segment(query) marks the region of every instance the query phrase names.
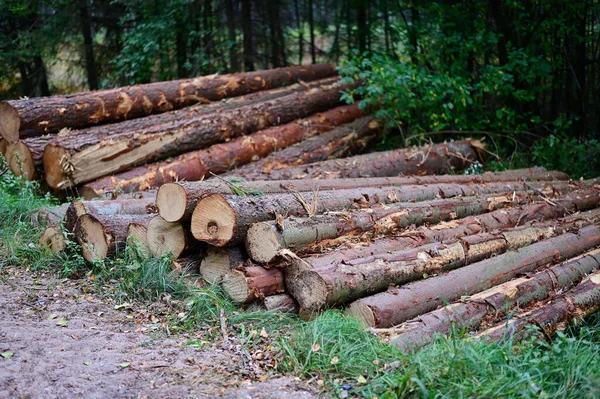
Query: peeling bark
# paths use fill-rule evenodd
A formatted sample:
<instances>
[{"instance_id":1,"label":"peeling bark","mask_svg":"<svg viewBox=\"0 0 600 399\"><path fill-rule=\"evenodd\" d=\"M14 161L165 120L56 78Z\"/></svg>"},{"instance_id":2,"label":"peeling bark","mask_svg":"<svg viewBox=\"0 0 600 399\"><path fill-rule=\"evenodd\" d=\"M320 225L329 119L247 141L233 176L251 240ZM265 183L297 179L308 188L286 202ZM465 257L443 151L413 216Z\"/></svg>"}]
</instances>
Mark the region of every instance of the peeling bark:
<instances>
[{"instance_id":1,"label":"peeling bark","mask_svg":"<svg viewBox=\"0 0 600 399\"><path fill-rule=\"evenodd\" d=\"M224 290L235 303L245 304L267 296L279 294L285 291L283 275L282 271L276 268L268 269L258 266L247 267L242 270L233 270L223 276L222 281L222 285Z\"/></svg>"}]
</instances>

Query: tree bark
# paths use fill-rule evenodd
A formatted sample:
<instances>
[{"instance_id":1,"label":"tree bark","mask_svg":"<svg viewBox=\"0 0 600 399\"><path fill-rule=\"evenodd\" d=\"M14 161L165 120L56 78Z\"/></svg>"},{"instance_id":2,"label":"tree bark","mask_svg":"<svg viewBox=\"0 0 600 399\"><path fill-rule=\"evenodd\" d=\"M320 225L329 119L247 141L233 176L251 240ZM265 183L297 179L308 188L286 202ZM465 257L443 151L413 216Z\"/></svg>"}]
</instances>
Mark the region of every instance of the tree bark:
<instances>
[{"instance_id":1,"label":"tree bark","mask_svg":"<svg viewBox=\"0 0 600 399\"><path fill-rule=\"evenodd\" d=\"M104 177L94 182L86 184L80 189L81 195L87 199L101 195L106 192L113 191L118 188L122 190L143 190L153 187L158 187L166 183L177 181L193 181L202 180L211 173L220 174L237 165L242 165L265 156L278 149L285 148L304 139L329 130L360 117L363 113L356 104L348 106L341 106L319 114L281 126L271 127L252 134L235 139L227 143L214 145L207 149L185 153L171 160L144 165L119 174Z\"/></svg>"},{"instance_id":2,"label":"tree bark","mask_svg":"<svg viewBox=\"0 0 600 399\"><path fill-rule=\"evenodd\" d=\"M424 186L415 186L364 188L307 193L276 194L272 195L244 197L238 196L225 196L217 194L208 194L198 202L191 218L191 231L196 239L218 246L232 245L242 242L251 224L257 222L275 220L277 215L299 216L312 216L328 211L367 207L377 203L387 203L430 200L438 197L446 198L482 194L501 193L528 190L532 187L538 189L544 187L538 183L533 183L526 186L522 183L494 182L483 185L473 184L469 185L451 184L444 184ZM558 182L552 189L570 190L568 184ZM314 208L310 215L306 208L311 208L311 203Z\"/></svg>"},{"instance_id":3,"label":"tree bark","mask_svg":"<svg viewBox=\"0 0 600 399\"><path fill-rule=\"evenodd\" d=\"M396 176L403 174L412 175L420 175L445 173L451 170L459 170L463 169L478 159L478 149L482 148L480 143L476 140L466 140L442 144L438 144L428 147L418 147L408 150L404 148L390 151L365 154L343 159L328 160L300 166L293 166L285 168L244 174L243 177L247 180L275 180L306 179L310 178L318 179L373 177Z\"/></svg>"},{"instance_id":4,"label":"tree bark","mask_svg":"<svg viewBox=\"0 0 600 399\"><path fill-rule=\"evenodd\" d=\"M313 66L298 66L273 70L217 76L209 76L190 79L154 83L99 91L20 100L13 100L0 103L0 132L5 139L13 143L21 137L35 136L47 133L53 133L65 128L77 129L99 124L115 122L126 119L131 119L177 109L200 102L208 102L288 85L300 81L309 81L333 76L337 74L335 68L327 63Z\"/></svg>"},{"instance_id":5,"label":"tree bark","mask_svg":"<svg viewBox=\"0 0 600 399\"><path fill-rule=\"evenodd\" d=\"M225 141L281 123L286 123L333 107L339 104L340 100L339 90L348 89L347 85L333 85L312 89L303 93L295 93L272 100L236 108L235 110L219 112L194 119L187 120L174 126L159 125L152 128L135 131L123 131L110 136L107 140L98 140L86 133L73 135L50 143L44 151L44 166L47 184L54 189L60 189L87 182L114 172L125 170L140 164L160 160L190 151L208 147L219 142Z\"/></svg>"},{"instance_id":6,"label":"tree bark","mask_svg":"<svg viewBox=\"0 0 600 399\"><path fill-rule=\"evenodd\" d=\"M566 289L582 280L585 276L596 271L600 268L600 250L595 250L564 263L539 272L529 277L522 277L499 285L472 296L460 302L454 303L405 322L395 328L397 333L389 342L407 353L423 347L432 341L435 334L448 334L454 326L470 330L477 329L484 318L504 315L516 306L523 307L534 301L543 301L558 292Z\"/></svg>"},{"instance_id":7,"label":"tree bark","mask_svg":"<svg viewBox=\"0 0 600 399\"><path fill-rule=\"evenodd\" d=\"M285 313L298 313L298 306L294 299L290 295L286 294L279 294L275 295L267 296L263 298L263 305L267 311L275 311Z\"/></svg>"},{"instance_id":8,"label":"tree bark","mask_svg":"<svg viewBox=\"0 0 600 399\"><path fill-rule=\"evenodd\" d=\"M578 255L600 245L600 226L585 226L576 233L567 233L458 269L441 276L408 284L398 288L391 288L385 292L357 300L348 307L347 312L369 326L378 327L390 327L435 309L444 303L455 301L462 296L474 294L510 280L515 277L532 271L541 266L558 262Z\"/></svg>"},{"instance_id":9,"label":"tree bark","mask_svg":"<svg viewBox=\"0 0 600 399\"><path fill-rule=\"evenodd\" d=\"M488 258L493 255L504 253L510 249L516 249L565 232L600 220L600 213L596 212L591 220L559 221L552 221L533 227L515 228L493 233L484 233L467 236L440 243L427 244L417 248L377 254L364 258L349 260L337 265L318 269L307 269L300 271L290 271L294 279L286 278L286 286L291 295L297 300L302 309L317 311L327 307L338 306L356 299L384 291L392 285L400 285L432 275L436 275Z\"/></svg>"},{"instance_id":10,"label":"tree bark","mask_svg":"<svg viewBox=\"0 0 600 399\"><path fill-rule=\"evenodd\" d=\"M223 276L222 285L224 290L234 303L245 304L263 298L267 296L279 294L285 291L283 275L282 271L276 268L268 269L258 266L247 267L242 270L233 270Z\"/></svg>"},{"instance_id":11,"label":"tree bark","mask_svg":"<svg viewBox=\"0 0 600 399\"><path fill-rule=\"evenodd\" d=\"M68 208L68 205L60 205L62 206L45 207L37 209L31 214L31 223L33 227L55 227L59 226L64 219L66 212Z\"/></svg>"}]
</instances>

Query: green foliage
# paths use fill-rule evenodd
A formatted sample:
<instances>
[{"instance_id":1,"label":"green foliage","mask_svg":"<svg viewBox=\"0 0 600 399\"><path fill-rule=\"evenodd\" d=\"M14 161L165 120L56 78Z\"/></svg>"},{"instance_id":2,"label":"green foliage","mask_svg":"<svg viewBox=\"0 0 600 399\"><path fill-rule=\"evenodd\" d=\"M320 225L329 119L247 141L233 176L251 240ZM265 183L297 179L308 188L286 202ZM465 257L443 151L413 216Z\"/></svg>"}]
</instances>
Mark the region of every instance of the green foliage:
<instances>
[{"instance_id":1,"label":"green foliage","mask_svg":"<svg viewBox=\"0 0 600 399\"><path fill-rule=\"evenodd\" d=\"M559 136L552 135L538 141L533 146L531 152L532 163L536 165L541 165L550 170L559 170L569 174L573 178L577 179L581 177L586 178L590 178L600 176L600 162L597 161L600 157L600 142L596 140L591 139L580 142L575 138L566 136Z\"/></svg>"}]
</instances>

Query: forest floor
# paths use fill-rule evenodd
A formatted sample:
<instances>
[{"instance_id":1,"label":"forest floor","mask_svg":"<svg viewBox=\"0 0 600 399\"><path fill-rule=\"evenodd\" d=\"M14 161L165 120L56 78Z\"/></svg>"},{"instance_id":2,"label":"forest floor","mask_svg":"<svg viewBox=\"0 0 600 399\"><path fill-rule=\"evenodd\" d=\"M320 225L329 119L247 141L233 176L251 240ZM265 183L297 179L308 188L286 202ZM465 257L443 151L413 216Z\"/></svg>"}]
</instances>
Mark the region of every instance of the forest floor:
<instances>
[{"instance_id":1,"label":"forest floor","mask_svg":"<svg viewBox=\"0 0 600 399\"><path fill-rule=\"evenodd\" d=\"M186 398L190 397L261 398L312 398L317 396L316 391L297 378L283 377L266 378L268 374L253 373L246 355L234 341L225 340L200 348L188 343L193 342L187 334L168 335L161 317L164 309L132 305L120 306L90 293L92 283L86 278L77 280L59 279L55 274L30 272L19 267L0 268L0 353L0 398Z\"/></svg>"}]
</instances>

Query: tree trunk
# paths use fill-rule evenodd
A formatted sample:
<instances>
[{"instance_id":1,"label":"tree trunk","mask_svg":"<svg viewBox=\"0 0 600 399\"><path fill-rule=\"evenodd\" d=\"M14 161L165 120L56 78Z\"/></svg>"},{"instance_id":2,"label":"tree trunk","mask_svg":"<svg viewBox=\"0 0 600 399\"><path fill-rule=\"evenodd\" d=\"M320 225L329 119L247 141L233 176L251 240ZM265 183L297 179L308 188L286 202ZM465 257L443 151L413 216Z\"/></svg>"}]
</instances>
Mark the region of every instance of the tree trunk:
<instances>
[{"instance_id":1,"label":"tree trunk","mask_svg":"<svg viewBox=\"0 0 600 399\"><path fill-rule=\"evenodd\" d=\"M191 79L162 82L98 91L48 97L8 101L0 103L0 119L2 127L0 132L5 139L13 143L19 139L19 130L22 137L34 136L58 131L64 128L76 129L94 125L136 118L177 109L200 102L216 101L221 99L289 85L298 81L309 81L337 75L335 68L327 63L313 66L300 66L248 73L217 76L209 76Z\"/></svg>"},{"instance_id":2,"label":"tree trunk","mask_svg":"<svg viewBox=\"0 0 600 399\"><path fill-rule=\"evenodd\" d=\"M65 230L72 232L79 217L85 214L90 214L94 216L129 215L135 215L156 214L156 208L154 204L155 198L144 198L142 199L122 199L108 200L82 201L76 200L71 203L68 207L65 214Z\"/></svg>"},{"instance_id":3,"label":"tree trunk","mask_svg":"<svg viewBox=\"0 0 600 399\"><path fill-rule=\"evenodd\" d=\"M314 16L314 12L313 8L314 8L313 0L308 0L308 12L307 12L309 28L310 42L310 46L311 60L312 64L316 64L316 54L315 37Z\"/></svg>"},{"instance_id":4,"label":"tree trunk","mask_svg":"<svg viewBox=\"0 0 600 399\"><path fill-rule=\"evenodd\" d=\"M248 259L246 252L242 247L221 248L209 246L207 249L206 254L200 266L200 273L204 279L212 284L217 284L221 282L223 276L234 269L245 265Z\"/></svg>"},{"instance_id":5,"label":"tree trunk","mask_svg":"<svg viewBox=\"0 0 600 399\"><path fill-rule=\"evenodd\" d=\"M298 63L299 65L303 64L304 52L304 35L303 22L300 10L301 6L300 4L301 0L294 0L295 11L295 15L297 24L298 36Z\"/></svg>"},{"instance_id":6,"label":"tree trunk","mask_svg":"<svg viewBox=\"0 0 600 399\"><path fill-rule=\"evenodd\" d=\"M460 302L454 303L405 322L395 328L397 333L391 340L391 344L408 353L420 348L431 342L435 334L449 334L454 327L463 328L470 330L477 329L484 318L504 315L516 306L523 307L534 301L543 301L557 293L566 289L582 280L585 276L596 271L600 268L600 250L594 250L560 265L539 272L529 277L522 277L499 285L472 296Z\"/></svg>"},{"instance_id":7,"label":"tree trunk","mask_svg":"<svg viewBox=\"0 0 600 399\"><path fill-rule=\"evenodd\" d=\"M98 76L97 72L93 46L93 40L88 2L88 0L78 0L79 10L79 19L81 31L83 37L84 51L84 55L88 85L90 90L97 90L99 86L98 83Z\"/></svg>"},{"instance_id":8,"label":"tree trunk","mask_svg":"<svg viewBox=\"0 0 600 399\"><path fill-rule=\"evenodd\" d=\"M279 294L285 291L283 275L282 271L276 268L268 269L258 266L247 267L242 270L233 270L223 276L222 283L223 288L233 302L241 304L246 304L258 299L263 298L267 296Z\"/></svg>"},{"instance_id":9,"label":"tree trunk","mask_svg":"<svg viewBox=\"0 0 600 399\"><path fill-rule=\"evenodd\" d=\"M251 224L257 222L275 220L277 215L300 216L312 216L329 211L366 207L378 203L387 203L430 200L437 197L449 198L455 196L466 196L480 194L503 193L530 189L521 183L510 183L489 183L485 185L472 185L444 184L425 186L412 186L352 189L307 193L297 193L247 197L212 194L207 195L198 202L191 219L191 231L196 239L218 246L232 245L242 242ZM568 185L558 183L553 189L560 188L568 190ZM539 182L529 186L540 190ZM311 214L305 209L312 207Z\"/></svg>"},{"instance_id":10,"label":"tree trunk","mask_svg":"<svg viewBox=\"0 0 600 399\"><path fill-rule=\"evenodd\" d=\"M84 185L80 190L81 195L87 199L101 195L105 192L113 191L119 188L123 190L142 190L175 181L193 181L202 180L211 173L220 174L237 165L242 165L265 156L278 149L285 148L304 139L329 130L360 117L363 113L356 104L348 106L341 106L319 114L281 126L271 127L252 134L235 139L227 143L214 145L207 149L187 153L170 160L144 165L119 174L104 177L94 182Z\"/></svg>"},{"instance_id":11,"label":"tree trunk","mask_svg":"<svg viewBox=\"0 0 600 399\"><path fill-rule=\"evenodd\" d=\"M566 329L573 320L585 317L600 309L600 272L597 271L575 286L548 303L534 309L518 314L507 322L505 321L479 334L478 337L484 338L488 341L498 341L508 334L515 340L522 340L537 332L527 327L537 326L545 337L552 337L557 331Z\"/></svg>"},{"instance_id":12,"label":"tree trunk","mask_svg":"<svg viewBox=\"0 0 600 399\"><path fill-rule=\"evenodd\" d=\"M187 228L180 223L176 222L168 222L159 216L154 216L148 225L147 232L147 237L148 245L153 256L160 256L171 253L175 259L183 256L185 252L199 247L201 244L197 242L191 237Z\"/></svg>"},{"instance_id":13,"label":"tree trunk","mask_svg":"<svg viewBox=\"0 0 600 399\"><path fill-rule=\"evenodd\" d=\"M275 311L285 313L298 313L298 306L294 299L290 295L286 294L279 294L275 295L267 296L263 298L263 305L267 311Z\"/></svg>"},{"instance_id":14,"label":"tree trunk","mask_svg":"<svg viewBox=\"0 0 600 399\"><path fill-rule=\"evenodd\" d=\"M381 327L392 327L416 316L431 311L448 302L452 302L463 296L472 295L510 280L515 277L532 271L541 266L558 262L578 255L600 245L600 226L585 226L576 233L568 233L555 237L452 271L444 275L408 284L398 288L391 288L385 292L357 300L350 305L347 311L368 326Z\"/></svg>"},{"instance_id":15,"label":"tree trunk","mask_svg":"<svg viewBox=\"0 0 600 399\"><path fill-rule=\"evenodd\" d=\"M123 246L127 237L127 230L130 223L138 223L147 219L151 219L153 215L115 215L99 214L95 215L85 214L78 218L74 231L77 242L81 245L84 258L91 263L95 261L102 260L109 256L113 256L119 248Z\"/></svg>"},{"instance_id":16,"label":"tree trunk","mask_svg":"<svg viewBox=\"0 0 600 399\"><path fill-rule=\"evenodd\" d=\"M45 207L37 209L31 214L31 223L33 227L54 227L59 226L64 219L66 212L68 208L68 205L60 205L62 206Z\"/></svg>"},{"instance_id":17,"label":"tree trunk","mask_svg":"<svg viewBox=\"0 0 600 399\"><path fill-rule=\"evenodd\" d=\"M244 71L252 71L255 69L254 62L254 52L252 24L252 9L251 11L252 4L252 0L245 0L241 2L241 16L242 20L244 60Z\"/></svg>"},{"instance_id":18,"label":"tree trunk","mask_svg":"<svg viewBox=\"0 0 600 399\"><path fill-rule=\"evenodd\" d=\"M318 162L311 164L264 171L257 171L253 173L248 173L243 176L246 180L282 180L312 178L317 179L370 177L397 176L402 174L413 175L438 174L450 171L463 169L478 159L478 150L482 145L476 140L467 140L435 145L428 147L417 147L413 149L404 148L390 151L365 154L343 159L338 159Z\"/></svg>"},{"instance_id":19,"label":"tree trunk","mask_svg":"<svg viewBox=\"0 0 600 399\"><path fill-rule=\"evenodd\" d=\"M226 15L227 22L227 26L229 45L229 55L231 70L235 72L241 72L241 67L238 52L238 47L236 31L235 11L233 3L233 0L225 0L224 3Z\"/></svg>"},{"instance_id":20,"label":"tree trunk","mask_svg":"<svg viewBox=\"0 0 600 399\"><path fill-rule=\"evenodd\" d=\"M384 291L392 285L399 285L424 278L424 276L435 275L473 263L507 251L528 245L578 227L600 220L600 212L595 212L593 220L581 221L561 221L555 227L556 221L547 222L539 226L511 229L499 232L477 234L454 239L441 243L427 244L417 248L377 254L369 257L345 261L338 265L317 269L307 269L300 271L291 271L292 279L286 278L286 287L302 308L315 311L328 307L338 306L356 299Z\"/></svg>"},{"instance_id":21,"label":"tree trunk","mask_svg":"<svg viewBox=\"0 0 600 399\"><path fill-rule=\"evenodd\" d=\"M56 253L62 252L66 247L66 241L63 233L59 227L53 226L48 226L40 237L38 241L38 246L42 248L47 247L51 252Z\"/></svg>"},{"instance_id":22,"label":"tree trunk","mask_svg":"<svg viewBox=\"0 0 600 399\"><path fill-rule=\"evenodd\" d=\"M160 125L147 129L122 131L101 141L86 133L73 135L54 141L47 146L44 152L44 166L47 184L54 189L60 189L87 182L114 172L125 170L137 165L163 159L190 151L203 148L269 127L276 124L289 122L333 107L339 104L340 100L339 90L348 89L347 85L334 85L312 89L306 92L295 93L272 100L240 107L230 111L219 112L190 120L172 126Z\"/></svg>"}]
</instances>

